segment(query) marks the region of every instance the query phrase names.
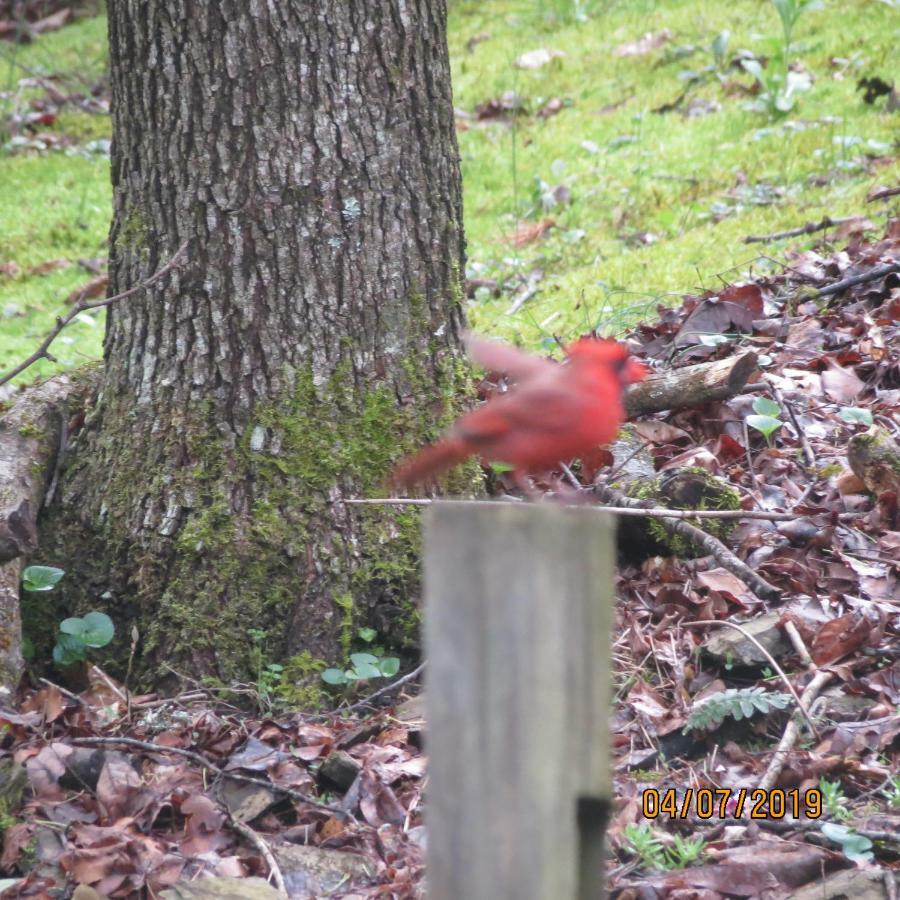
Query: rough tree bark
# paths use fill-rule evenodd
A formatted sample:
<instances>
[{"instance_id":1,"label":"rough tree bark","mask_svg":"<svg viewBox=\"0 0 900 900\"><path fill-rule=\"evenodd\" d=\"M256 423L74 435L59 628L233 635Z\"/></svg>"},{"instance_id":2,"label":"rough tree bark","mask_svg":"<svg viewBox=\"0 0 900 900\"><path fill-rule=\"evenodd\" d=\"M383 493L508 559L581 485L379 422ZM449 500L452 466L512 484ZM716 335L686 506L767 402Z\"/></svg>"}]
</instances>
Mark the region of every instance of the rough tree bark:
<instances>
[{"instance_id":1,"label":"rough tree bark","mask_svg":"<svg viewBox=\"0 0 900 900\"><path fill-rule=\"evenodd\" d=\"M392 459L441 427L466 381L457 343L463 325L461 193L446 43L445 0L321 0L312 4L233 0L201 5L184 0L108 0L113 112L114 217L110 237L110 292L118 292L150 275L188 239L188 262L164 283L109 310L102 385L72 441L55 502L41 523L41 560L68 569L60 594L68 609L104 608L120 623L137 620L144 666L171 665L230 678L247 672L248 627L264 629L273 656L308 650L317 658L339 658L361 623L377 625L394 642L411 633L408 613L415 594L417 520L409 513L344 507L340 499L377 489Z\"/></svg>"}]
</instances>

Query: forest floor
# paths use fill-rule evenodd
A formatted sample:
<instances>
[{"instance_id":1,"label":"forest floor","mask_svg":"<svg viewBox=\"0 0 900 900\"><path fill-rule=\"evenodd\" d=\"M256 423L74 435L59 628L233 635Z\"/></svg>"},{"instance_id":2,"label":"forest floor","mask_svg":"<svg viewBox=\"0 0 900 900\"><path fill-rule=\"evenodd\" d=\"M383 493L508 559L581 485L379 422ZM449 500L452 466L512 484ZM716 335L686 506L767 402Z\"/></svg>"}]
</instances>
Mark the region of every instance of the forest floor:
<instances>
[{"instance_id":1,"label":"forest floor","mask_svg":"<svg viewBox=\"0 0 900 900\"><path fill-rule=\"evenodd\" d=\"M616 799L609 831L609 879L619 897L807 896L822 896L824 875L843 896L895 897L900 855L900 515L892 476L851 465L852 451L874 427L887 442L900 440L900 275L882 269L899 259L897 98L879 94L879 79L889 82L900 22L895 2L857 0L803 13L796 24L791 52L793 96L753 78L754 60L776 68L781 26L774 5L748 0L723 4L536 0L451 0L451 47L469 243L469 315L476 328L534 347L599 329L622 336L651 367L663 370L755 351L760 369L749 388L715 403L647 417L634 426L656 472L704 471L735 490L741 510L775 517L739 519L719 537L777 596L762 596L715 555L687 546L618 567L613 736ZM43 680L1 716L0 783L0 819L4 897L47 897L62 877L92 888L83 898L157 895L181 877L282 877L291 891L339 897L420 896L424 869L422 707L395 691L347 714L297 714L282 700L283 672L258 641L259 680L223 696L189 680L175 699L131 696L97 667L79 694ZM110 208L104 19L93 15L42 35L30 45L0 44L0 134L0 371L26 357L77 288L100 284ZM103 316L85 313L60 340L57 364L42 363L27 378L98 357ZM762 818L749 820L736 807L739 790L783 791L784 816L768 792ZM324 686L313 672L325 711L387 683L372 679L359 691ZM766 654L726 630L690 623L736 616L758 635ZM731 791L720 814L704 818L687 791ZM818 223L825 217L846 220L809 233L747 245L744 240ZM831 286L855 275L863 281L836 293ZM814 726L796 714L798 690Z\"/></svg>"}]
</instances>

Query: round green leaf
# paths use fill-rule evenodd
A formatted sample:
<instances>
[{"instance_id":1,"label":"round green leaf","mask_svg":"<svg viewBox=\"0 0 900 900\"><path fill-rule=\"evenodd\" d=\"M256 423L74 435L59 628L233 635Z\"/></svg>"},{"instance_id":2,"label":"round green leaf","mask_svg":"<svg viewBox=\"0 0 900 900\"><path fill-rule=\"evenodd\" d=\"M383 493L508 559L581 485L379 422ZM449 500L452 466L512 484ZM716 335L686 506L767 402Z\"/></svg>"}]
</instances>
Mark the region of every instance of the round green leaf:
<instances>
[{"instance_id":1,"label":"round green leaf","mask_svg":"<svg viewBox=\"0 0 900 900\"><path fill-rule=\"evenodd\" d=\"M377 635L377 633L375 629L368 627L361 627L358 632L360 639L368 643L374 640Z\"/></svg>"},{"instance_id":2,"label":"round green leaf","mask_svg":"<svg viewBox=\"0 0 900 900\"><path fill-rule=\"evenodd\" d=\"M386 677L392 677L398 673L400 666L400 660L396 657L386 657L380 660L379 667L381 674Z\"/></svg>"},{"instance_id":3,"label":"round green leaf","mask_svg":"<svg viewBox=\"0 0 900 900\"><path fill-rule=\"evenodd\" d=\"M325 670L321 674L322 680L329 684L336 685L344 684L347 680L344 671L336 668L330 668Z\"/></svg>"},{"instance_id":4,"label":"round green leaf","mask_svg":"<svg viewBox=\"0 0 900 900\"><path fill-rule=\"evenodd\" d=\"M840 410L839 416L842 420L848 423L870 426L873 424L873 417L871 411L863 408L849 407L845 407Z\"/></svg>"},{"instance_id":5,"label":"round green leaf","mask_svg":"<svg viewBox=\"0 0 900 900\"><path fill-rule=\"evenodd\" d=\"M753 408L754 412L760 415L776 418L780 415L781 411L779 404L769 398L760 396L756 398L753 403Z\"/></svg>"},{"instance_id":6,"label":"round green leaf","mask_svg":"<svg viewBox=\"0 0 900 900\"><path fill-rule=\"evenodd\" d=\"M68 666L85 658L86 647L80 637L73 635L64 633L60 633L57 638L57 642L53 650L53 658L57 665L64 666Z\"/></svg>"},{"instance_id":7,"label":"round green leaf","mask_svg":"<svg viewBox=\"0 0 900 900\"><path fill-rule=\"evenodd\" d=\"M64 634L78 636L79 638L84 634L87 629L84 619L78 617L66 618L60 623L59 630Z\"/></svg>"},{"instance_id":8,"label":"round green leaf","mask_svg":"<svg viewBox=\"0 0 900 900\"><path fill-rule=\"evenodd\" d=\"M764 415L750 415L745 418L747 425L762 433L767 439L784 424L780 420Z\"/></svg>"},{"instance_id":9,"label":"round green leaf","mask_svg":"<svg viewBox=\"0 0 900 900\"><path fill-rule=\"evenodd\" d=\"M96 648L106 646L112 639L114 635L114 624L109 616L102 612L92 611L82 618L86 630L80 635L86 645Z\"/></svg>"},{"instance_id":10,"label":"round green leaf","mask_svg":"<svg viewBox=\"0 0 900 900\"><path fill-rule=\"evenodd\" d=\"M31 592L42 592L51 590L65 574L64 570L58 568L46 566L27 566L22 573L22 585L25 590Z\"/></svg>"},{"instance_id":11,"label":"round green leaf","mask_svg":"<svg viewBox=\"0 0 900 900\"><path fill-rule=\"evenodd\" d=\"M375 664L378 662L378 658L370 653L360 652L352 654L351 653L350 660L354 667L359 668L360 665L370 664Z\"/></svg>"},{"instance_id":12,"label":"round green leaf","mask_svg":"<svg viewBox=\"0 0 900 900\"><path fill-rule=\"evenodd\" d=\"M364 680L381 677L382 673L377 666L371 663L363 663L355 666L354 675L355 673L357 679Z\"/></svg>"}]
</instances>

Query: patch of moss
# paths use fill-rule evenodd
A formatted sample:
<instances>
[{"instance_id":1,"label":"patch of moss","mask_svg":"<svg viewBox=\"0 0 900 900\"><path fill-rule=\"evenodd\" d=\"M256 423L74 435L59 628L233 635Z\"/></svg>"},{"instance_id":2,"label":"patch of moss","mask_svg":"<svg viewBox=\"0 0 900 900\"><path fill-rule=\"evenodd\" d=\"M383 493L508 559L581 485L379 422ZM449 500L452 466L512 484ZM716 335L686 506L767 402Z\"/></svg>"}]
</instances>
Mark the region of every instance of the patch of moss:
<instances>
[{"instance_id":1,"label":"patch of moss","mask_svg":"<svg viewBox=\"0 0 900 900\"><path fill-rule=\"evenodd\" d=\"M325 660L317 659L308 651L304 651L287 659L284 663L281 680L277 690L278 698L289 707L312 711L321 709L328 696L322 685L320 674L329 665Z\"/></svg>"},{"instance_id":2,"label":"patch of moss","mask_svg":"<svg viewBox=\"0 0 900 900\"><path fill-rule=\"evenodd\" d=\"M677 473L695 478L700 487L696 501L688 505L675 500L666 492L663 476L645 481L635 482L628 486L627 495L636 499L653 501L659 505L674 509L735 510L740 508L740 494L728 484L701 467L686 467ZM657 518L648 517L646 521L648 530L653 539L670 554L683 558L692 558L698 552L693 543L680 535L668 532ZM687 519L686 521L724 542L729 538L736 521L728 519Z\"/></svg>"},{"instance_id":3,"label":"patch of moss","mask_svg":"<svg viewBox=\"0 0 900 900\"><path fill-rule=\"evenodd\" d=\"M21 437L28 438L33 438L40 437L42 433L41 429L33 423L26 423L19 427L18 433Z\"/></svg>"}]
</instances>

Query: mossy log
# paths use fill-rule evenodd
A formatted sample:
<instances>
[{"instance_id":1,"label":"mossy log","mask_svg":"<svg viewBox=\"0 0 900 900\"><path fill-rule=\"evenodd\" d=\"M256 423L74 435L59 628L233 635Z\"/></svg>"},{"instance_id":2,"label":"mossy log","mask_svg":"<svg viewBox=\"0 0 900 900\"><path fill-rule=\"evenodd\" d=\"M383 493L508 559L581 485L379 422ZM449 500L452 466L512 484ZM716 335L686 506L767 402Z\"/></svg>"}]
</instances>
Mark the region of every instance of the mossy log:
<instances>
[{"instance_id":1,"label":"mossy log","mask_svg":"<svg viewBox=\"0 0 900 900\"><path fill-rule=\"evenodd\" d=\"M23 392L20 398L0 419L0 702L15 690L23 670L20 604L19 592L23 557L37 550L37 517L48 489L52 485L59 453L65 439L68 401L78 388L77 382L68 376L58 376Z\"/></svg>"},{"instance_id":2,"label":"mossy log","mask_svg":"<svg viewBox=\"0 0 900 900\"><path fill-rule=\"evenodd\" d=\"M886 430L875 426L864 433L855 435L851 438L848 448L848 461L851 469L864 483L869 491L875 494L887 492L900 493L900 447Z\"/></svg>"},{"instance_id":3,"label":"mossy log","mask_svg":"<svg viewBox=\"0 0 900 900\"><path fill-rule=\"evenodd\" d=\"M756 353L747 352L742 354L715 361L672 370L662 374L654 375L630 388L626 396L626 410L629 418L726 399L740 392L754 373L758 370Z\"/></svg>"}]
</instances>

